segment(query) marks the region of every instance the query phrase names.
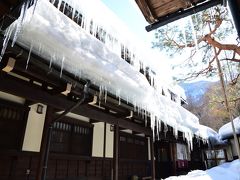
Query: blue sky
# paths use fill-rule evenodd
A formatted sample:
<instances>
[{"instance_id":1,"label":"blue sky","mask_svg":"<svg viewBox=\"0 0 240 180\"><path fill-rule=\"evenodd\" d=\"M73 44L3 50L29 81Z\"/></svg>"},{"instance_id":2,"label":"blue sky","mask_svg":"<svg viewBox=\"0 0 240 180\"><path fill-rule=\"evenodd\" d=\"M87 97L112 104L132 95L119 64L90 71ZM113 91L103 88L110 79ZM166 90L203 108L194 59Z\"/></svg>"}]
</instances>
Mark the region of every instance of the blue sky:
<instances>
[{"instance_id":1,"label":"blue sky","mask_svg":"<svg viewBox=\"0 0 240 180\"><path fill-rule=\"evenodd\" d=\"M133 32L138 38L139 39L143 41L144 44L145 42L147 46L151 47L151 43L153 39L153 32L148 33L147 31L146 33L145 26L148 24L145 19L135 2L135 0L117 0L119 1L113 0L102 0L102 2L114 12L123 22L127 25L131 32Z\"/></svg>"}]
</instances>

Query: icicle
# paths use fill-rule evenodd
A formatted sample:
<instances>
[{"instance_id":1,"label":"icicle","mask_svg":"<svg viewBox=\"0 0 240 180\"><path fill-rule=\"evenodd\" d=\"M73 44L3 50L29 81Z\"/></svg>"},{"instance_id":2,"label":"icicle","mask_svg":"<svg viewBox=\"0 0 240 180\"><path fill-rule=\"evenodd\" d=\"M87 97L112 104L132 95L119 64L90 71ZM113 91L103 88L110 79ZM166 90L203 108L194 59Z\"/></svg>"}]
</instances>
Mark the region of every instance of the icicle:
<instances>
[{"instance_id":1,"label":"icicle","mask_svg":"<svg viewBox=\"0 0 240 180\"><path fill-rule=\"evenodd\" d=\"M73 1L73 5L72 14L72 21L74 19L76 11L75 7L76 8L75 2L77 1Z\"/></svg>"},{"instance_id":2,"label":"icicle","mask_svg":"<svg viewBox=\"0 0 240 180\"><path fill-rule=\"evenodd\" d=\"M6 49L9 41L12 34L13 28L14 30L13 26L11 26L5 31L3 45L1 52L0 59L0 63L2 59L4 54L5 54Z\"/></svg>"},{"instance_id":3,"label":"icicle","mask_svg":"<svg viewBox=\"0 0 240 180\"><path fill-rule=\"evenodd\" d=\"M165 138L167 133L168 132L168 128L166 124L164 124L164 132Z\"/></svg>"},{"instance_id":4,"label":"icicle","mask_svg":"<svg viewBox=\"0 0 240 180\"><path fill-rule=\"evenodd\" d=\"M30 59L33 46L32 43L31 44L28 56L26 66L25 70L26 69L27 70Z\"/></svg>"},{"instance_id":5,"label":"icicle","mask_svg":"<svg viewBox=\"0 0 240 180\"><path fill-rule=\"evenodd\" d=\"M50 59L49 68L50 70L52 66L52 62L55 60L55 54L53 54Z\"/></svg>"},{"instance_id":6,"label":"icicle","mask_svg":"<svg viewBox=\"0 0 240 180\"><path fill-rule=\"evenodd\" d=\"M63 1L63 13L65 13L66 4L67 3Z\"/></svg>"},{"instance_id":7,"label":"icicle","mask_svg":"<svg viewBox=\"0 0 240 180\"><path fill-rule=\"evenodd\" d=\"M102 94L102 86L100 84L99 89L99 108L101 104Z\"/></svg>"},{"instance_id":8,"label":"icicle","mask_svg":"<svg viewBox=\"0 0 240 180\"><path fill-rule=\"evenodd\" d=\"M17 39L18 35L21 30L22 25L26 12L27 9L29 5L29 1L25 1L21 7L20 15L17 21L17 23L15 31L12 42L12 47L13 47Z\"/></svg>"},{"instance_id":9,"label":"icicle","mask_svg":"<svg viewBox=\"0 0 240 180\"><path fill-rule=\"evenodd\" d=\"M40 42L38 49L38 55L41 55L42 47L41 43Z\"/></svg>"},{"instance_id":10,"label":"icicle","mask_svg":"<svg viewBox=\"0 0 240 180\"><path fill-rule=\"evenodd\" d=\"M107 88L105 86L105 97L104 98L106 104L107 101Z\"/></svg>"},{"instance_id":11,"label":"icicle","mask_svg":"<svg viewBox=\"0 0 240 180\"><path fill-rule=\"evenodd\" d=\"M62 58L61 65L60 77L61 79L62 75L64 65L65 57L63 56Z\"/></svg>"},{"instance_id":12,"label":"icicle","mask_svg":"<svg viewBox=\"0 0 240 180\"><path fill-rule=\"evenodd\" d=\"M62 0L59 0L57 7L57 8L59 11L62 3Z\"/></svg>"},{"instance_id":13,"label":"icicle","mask_svg":"<svg viewBox=\"0 0 240 180\"><path fill-rule=\"evenodd\" d=\"M118 98L118 105L121 105L121 98L120 94L121 90L119 89L117 90L116 91L116 98Z\"/></svg>"}]
</instances>

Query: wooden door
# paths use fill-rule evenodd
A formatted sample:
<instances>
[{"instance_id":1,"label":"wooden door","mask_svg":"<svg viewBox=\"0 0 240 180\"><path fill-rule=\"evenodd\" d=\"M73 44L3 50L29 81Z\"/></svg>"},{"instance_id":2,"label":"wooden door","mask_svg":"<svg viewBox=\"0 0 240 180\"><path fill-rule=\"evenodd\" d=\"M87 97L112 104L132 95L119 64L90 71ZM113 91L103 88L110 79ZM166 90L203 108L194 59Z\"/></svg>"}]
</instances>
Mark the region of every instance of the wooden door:
<instances>
[{"instance_id":1,"label":"wooden door","mask_svg":"<svg viewBox=\"0 0 240 180\"><path fill-rule=\"evenodd\" d=\"M170 176L171 174L172 176L173 166L173 162L171 158L171 146L169 142L165 142L157 141L155 143L155 155L156 161L155 159L156 177L159 178L165 178Z\"/></svg>"}]
</instances>

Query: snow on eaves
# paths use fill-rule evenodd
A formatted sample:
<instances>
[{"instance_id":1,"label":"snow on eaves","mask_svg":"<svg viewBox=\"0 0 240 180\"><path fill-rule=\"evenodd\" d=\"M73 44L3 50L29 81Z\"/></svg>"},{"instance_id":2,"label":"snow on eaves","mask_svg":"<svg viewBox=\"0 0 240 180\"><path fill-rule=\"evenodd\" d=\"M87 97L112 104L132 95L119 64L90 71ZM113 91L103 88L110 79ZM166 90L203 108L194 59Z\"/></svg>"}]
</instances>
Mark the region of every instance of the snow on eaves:
<instances>
[{"instance_id":1,"label":"snow on eaves","mask_svg":"<svg viewBox=\"0 0 240 180\"><path fill-rule=\"evenodd\" d=\"M158 123L162 121L172 127L176 130L184 131L186 139L190 142L194 133L199 132L198 135L206 139L207 135L199 131L199 121L197 117L179 105L161 94L162 85L168 87L169 79L167 74L156 73L157 86L154 88L149 84L143 74L139 73L139 69L131 65L122 59L120 54L121 44L126 44L133 52L137 52L133 63L136 65L141 61L150 66L155 68L152 64L148 62L149 57L154 58L150 51L141 48L137 49L139 45L138 41L132 42L132 37L126 29L108 9L97 0L84 0L80 1L70 0L64 0L68 3L75 9L83 14L83 28L62 13L47 0L38 0L37 6L33 14L31 7L27 12L23 22L17 21L11 25L7 31L18 44L30 50L30 53L34 53L49 61L49 65L53 64L71 73L80 78L88 79L106 93L109 92L131 103L140 109L146 109L151 115L153 129L156 119ZM104 27L109 38L105 45L89 33L89 27L85 25L91 23L92 18L99 25L93 28L94 30ZM13 35L19 25L21 22L21 28L16 39ZM168 77L167 81L163 81L163 77ZM182 89L177 89L177 94ZM110 38L110 34L115 37ZM181 96L185 94L180 92Z\"/></svg>"},{"instance_id":2,"label":"snow on eaves","mask_svg":"<svg viewBox=\"0 0 240 180\"><path fill-rule=\"evenodd\" d=\"M219 134L221 138L222 139L226 139L232 136L233 136L233 131L232 127L231 122L228 123L222 126L219 130ZM236 133L239 134L240 134L240 117L238 117L233 120L233 121Z\"/></svg>"}]
</instances>

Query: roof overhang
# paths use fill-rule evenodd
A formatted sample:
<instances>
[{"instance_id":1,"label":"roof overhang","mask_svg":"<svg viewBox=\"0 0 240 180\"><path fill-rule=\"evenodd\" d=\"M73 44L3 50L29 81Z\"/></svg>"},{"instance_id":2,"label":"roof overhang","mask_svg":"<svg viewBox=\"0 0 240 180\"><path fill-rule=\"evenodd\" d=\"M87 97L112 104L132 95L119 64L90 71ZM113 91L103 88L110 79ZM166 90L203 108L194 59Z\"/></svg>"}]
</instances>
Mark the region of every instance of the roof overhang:
<instances>
[{"instance_id":1,"label":"roof overhang","mask_svg":"<svg viewBox=\"0 0 240 180\"><path fill-rule=\"evenodd\" d=\"M146 29L148 32L172 22L185 17L196 13L217 5L219 4L223 4L223 0L163 0L135 0L137 4L142 12L145 18L150 25L146 26Z\"/></svg>"}]
</instances>

